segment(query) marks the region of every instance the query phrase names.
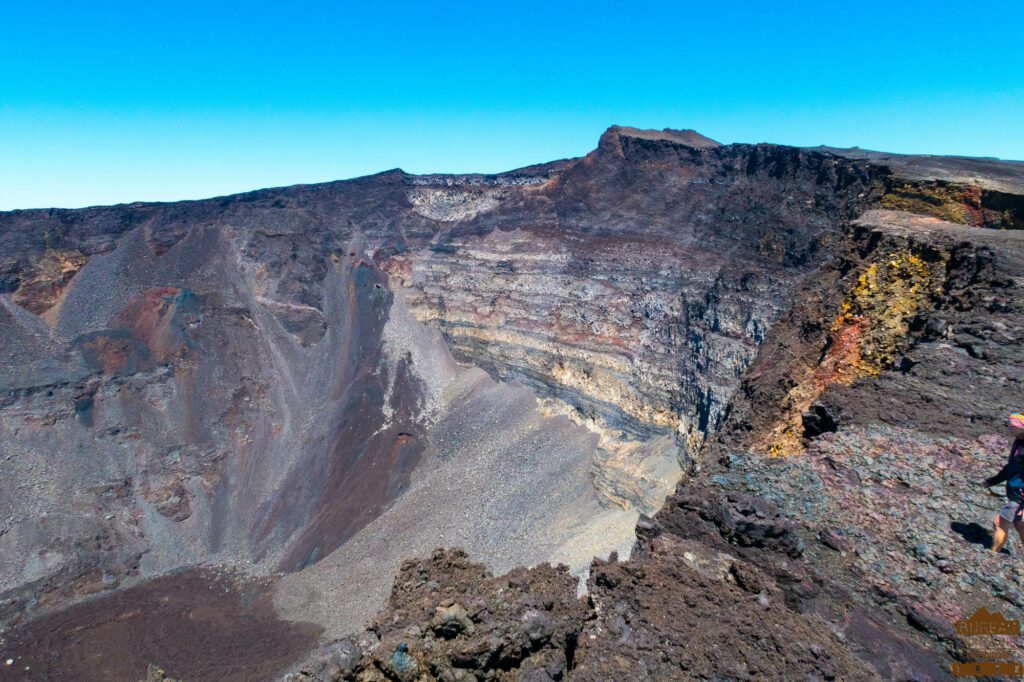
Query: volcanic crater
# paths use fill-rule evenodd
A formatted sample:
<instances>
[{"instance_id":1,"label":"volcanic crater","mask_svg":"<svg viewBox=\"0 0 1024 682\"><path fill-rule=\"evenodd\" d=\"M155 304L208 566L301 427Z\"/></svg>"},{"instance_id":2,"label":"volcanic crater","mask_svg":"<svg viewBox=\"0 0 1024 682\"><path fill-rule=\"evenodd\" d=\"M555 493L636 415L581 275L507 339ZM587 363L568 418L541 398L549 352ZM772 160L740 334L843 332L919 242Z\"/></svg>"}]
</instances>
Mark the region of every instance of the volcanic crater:
<instances>
[{"instance_id":1,"label":"volcanic crater","mask_svg":"<svg viewBox=\"0 0 1024 682\"><path fill-rule=\"evenodd\" d=\"M1024 270L1024 163L759 144L719 144L692 131L648 131L612 126L589 155L492 175L409 175L398 169L348 181L264 190L200 201L0 212L0 676L12 679L142 679L150 663L181 679L657 679L943 679L967 651L950 624L991 599L1016 615L1024 605L1020 581L957 528L987 524L993 502L973 483L999 467L1001 419L1019 406ZM923 498L939 526L900 534L911 498ZM783 643L778 630L804 633Z\"/></svg>"}]
</instances>

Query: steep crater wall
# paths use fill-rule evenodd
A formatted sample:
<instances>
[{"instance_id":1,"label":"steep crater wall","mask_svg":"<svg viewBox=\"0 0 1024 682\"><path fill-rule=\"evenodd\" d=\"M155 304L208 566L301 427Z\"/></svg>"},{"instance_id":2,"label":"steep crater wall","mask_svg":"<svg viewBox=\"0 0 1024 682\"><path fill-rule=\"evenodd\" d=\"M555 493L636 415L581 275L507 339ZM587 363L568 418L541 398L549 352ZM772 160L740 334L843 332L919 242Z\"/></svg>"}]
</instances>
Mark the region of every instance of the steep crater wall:
<instances>
[{"instance_id":1,"label":"steep crater wall","mask_svg":"<svg viewBox=\"0 0 1024 682\"><path fill-rule=\"evenodd\" d=\"M330 637L359 628L382 602L402 557L457 543L496 571L552 560L585 572L593 555L632 549L638 513L653 514L707 440L780 455L787 444L830 443L832 428L896 419L900 382L919 379L923 396L915 415L956 388L941 382L940 364L995 356L1007 367L1006 327L937 310L979 310L989 303L956 292L999 287L986 249L941 246L898 233L923 229L919 217L861 216L893 193L898 173L875 159L769 145L719 145L691 133L610 129L589 156L494 176L411 176L396 170L352 181L254 192L204 201L0 214L1 455L6 476L0 481L0 582L5 623L31 619L97 593L144 583L153 576L196 564L226 564L255 575L289 571L267 597L288 618L314 618ZM981 194L981 225L1005 219ZM734 590L729 603L748 599Z\"/></svg>"},{"instance_id":2,"label":"steep crater wall","mask_svg":"<svg viewBox=\"0 0 1024 682\"><path fill-rule=\"evenodd\" d=\"M793 291L829 250L846 223L883 192L883 185L868 166L829 155L771 146L692 147L670 139L636 137L612 128L592 155L566 168L557 178L470 218L452 221L422 248L383 256L384 266L405 289L416 318L441 328L458 359L483 367L498 379L521 381L605 435L610 449L632 442L671 436L684 467L706 436L716 430L738 380Z\"/></svg>"}]
</instances>

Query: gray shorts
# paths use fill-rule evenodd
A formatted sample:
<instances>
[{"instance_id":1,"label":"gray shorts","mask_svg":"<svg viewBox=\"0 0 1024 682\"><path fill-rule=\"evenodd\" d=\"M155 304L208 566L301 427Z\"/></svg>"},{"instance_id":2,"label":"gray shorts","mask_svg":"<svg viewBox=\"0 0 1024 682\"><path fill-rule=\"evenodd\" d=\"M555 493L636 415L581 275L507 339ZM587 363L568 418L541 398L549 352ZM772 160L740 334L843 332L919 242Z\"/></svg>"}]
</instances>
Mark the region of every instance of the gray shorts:
<instances>
[{"instance_id":1,"label":"gray shorts","mask_svg":"<svg viewBox=\"0 0 1024 682\"><path fill-rule=\"evenodd\" d=\"M999 511L999 516L1003 519L1009 522L1013 522L1018 509L1021 505L1016 502L1007 502ZM1016 520L1020 520L1019 515Z\"/></svg>"}]
</instances>

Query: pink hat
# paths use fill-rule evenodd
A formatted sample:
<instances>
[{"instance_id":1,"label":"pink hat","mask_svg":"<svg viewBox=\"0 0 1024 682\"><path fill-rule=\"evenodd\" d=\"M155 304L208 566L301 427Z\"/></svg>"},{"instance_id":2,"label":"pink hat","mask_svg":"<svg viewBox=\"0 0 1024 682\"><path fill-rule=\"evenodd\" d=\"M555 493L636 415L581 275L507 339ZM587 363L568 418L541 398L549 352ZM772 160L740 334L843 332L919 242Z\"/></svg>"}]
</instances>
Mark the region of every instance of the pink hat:
<instances>
[{"instance_id":1,"label":"pink hat","mask_svg":"<svg viewBox=\"0 0 1024 682\"><path fill-rule=\"evenodd\" d=\"M1018 412L1014 412L1009 417L1009 425L1016 428L1024 429L1024 414Z\"/></svg>"}]
</instances>

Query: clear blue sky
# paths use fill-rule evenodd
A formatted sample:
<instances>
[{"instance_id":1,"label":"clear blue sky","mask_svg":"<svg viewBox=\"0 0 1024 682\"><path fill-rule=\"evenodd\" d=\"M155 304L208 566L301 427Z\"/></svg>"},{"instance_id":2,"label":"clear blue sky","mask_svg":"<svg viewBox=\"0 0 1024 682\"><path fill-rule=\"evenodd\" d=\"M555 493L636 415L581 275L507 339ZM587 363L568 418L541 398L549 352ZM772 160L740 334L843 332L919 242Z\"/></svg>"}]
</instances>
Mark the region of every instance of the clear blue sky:
<instances>
[{"instance_id":1,"label":"clear blue sky","mask_svg":"<svg viewBox=\"0 0 1024 682\"><path fill-rule=\"evenodd\" d=\"M588 152L608 124L695 129L721 141L853 146L904 152L944 153L1024 159L1024 1L897 1L651 2L554 1L290 2L0 0L0 209L196 198L271 186L341 179L397 167L413 172L497 171Z\"/></svg>"}]
</instances>

